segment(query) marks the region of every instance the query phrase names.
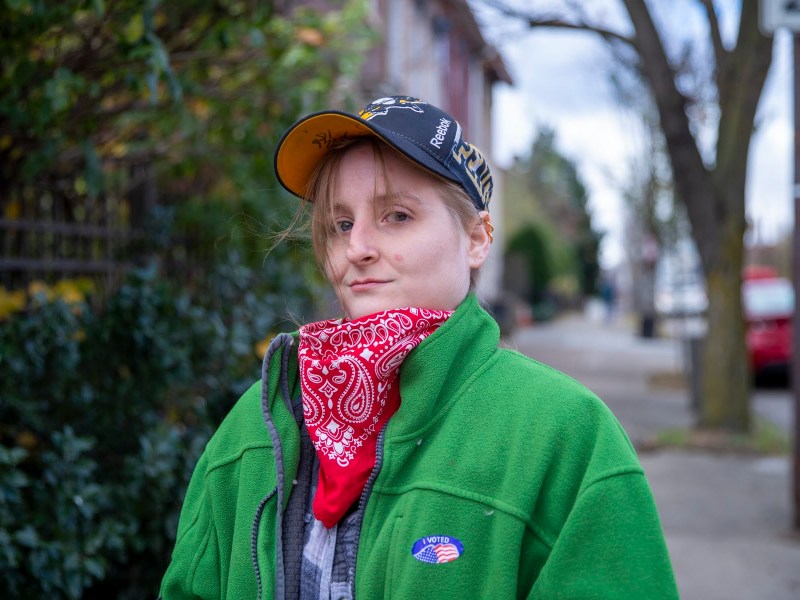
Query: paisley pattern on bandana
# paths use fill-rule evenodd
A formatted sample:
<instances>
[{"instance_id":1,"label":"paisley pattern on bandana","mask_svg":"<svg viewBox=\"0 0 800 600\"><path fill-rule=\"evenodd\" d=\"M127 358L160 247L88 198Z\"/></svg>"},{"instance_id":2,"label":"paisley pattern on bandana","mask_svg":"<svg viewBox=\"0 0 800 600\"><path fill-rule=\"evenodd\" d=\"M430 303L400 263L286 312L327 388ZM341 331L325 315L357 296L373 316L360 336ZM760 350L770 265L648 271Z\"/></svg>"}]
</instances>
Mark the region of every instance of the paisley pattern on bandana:
<instances>
[{"instance_id":1,"label":"paisley pattern on bandana","mask_svg":"<svg viewBox=\"0 0 800 600\"><path fill-rule=\"evenodd\" d=\"M340 520L347 510L359 497L375 463L377 434L388 419L399 408L400 396L396 380L400 366L408 354L450 316L453 312L411 308L384 311L350 321L331 320L312 323L301 327L298 351L305 423L320 462L319 479L313 506L315 517L330 528Z\"/></svg>"}]
</instances>

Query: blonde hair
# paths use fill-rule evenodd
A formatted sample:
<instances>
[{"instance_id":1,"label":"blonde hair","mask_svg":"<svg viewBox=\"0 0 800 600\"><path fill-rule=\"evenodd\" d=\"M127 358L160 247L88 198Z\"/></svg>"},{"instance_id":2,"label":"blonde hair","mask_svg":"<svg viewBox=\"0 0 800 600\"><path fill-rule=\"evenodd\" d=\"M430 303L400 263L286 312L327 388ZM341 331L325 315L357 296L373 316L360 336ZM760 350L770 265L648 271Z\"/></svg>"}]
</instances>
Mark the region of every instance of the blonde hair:
<instances>
[{"instance_id":1,"label":"blonde hair","mask_svg":"<svg viewBox=\"0 0 800 600\"><path fill-rule=\"evenodd\" d=\"M311 215L311 239L316 260L323 273L327 273L329 264L328 245L329 236L334 233L335 220L333 190L336 189L340 163L345 154L357 146L368 145L371 149L387 191L391 189L391 183L386 167L385 152L394 152L405 160L410 160L373 136L343 140L337 146L327 153L317 166L309 179L304 196L312 204ZM464 189L459 185L427 171L423 171L428 175L435 190L440 196L453 219L454 224L461 227L468 234L478 221L479 215L477 209ZM480 269L472 269L470 273L470 291L474 290L478 280ZM376 198L379 180L376 177ZM419 170L423 169L414 163Z\"/></svg>"}]
</instances>

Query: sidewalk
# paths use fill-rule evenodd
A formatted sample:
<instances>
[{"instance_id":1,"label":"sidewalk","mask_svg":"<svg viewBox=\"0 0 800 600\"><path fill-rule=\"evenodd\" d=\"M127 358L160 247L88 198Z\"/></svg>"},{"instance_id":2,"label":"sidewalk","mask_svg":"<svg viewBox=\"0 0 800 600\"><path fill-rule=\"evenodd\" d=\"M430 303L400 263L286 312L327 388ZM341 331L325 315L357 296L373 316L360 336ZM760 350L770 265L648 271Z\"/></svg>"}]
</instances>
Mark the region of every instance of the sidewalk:
<instances>
[{"instance_id":1,"label":"sidewalk","mask_svg":"<svg viewBox=\"0 0 800 600\"><path fill-rule=\"evenodd\" d=\"M791 457L763 457L730 453L671 450L646 450L646 441L664 429L692 426L693 421L687 391L679 386L653 386L653 377L683 370L683 349L677 340L637 338L622 319L609 323L578 315L516 331L507 345L569 374L597 393L614 412L637 447L660 512L681 596L685 600L723 600L742 599L797 600L800 596L800 536L791 532ZM791 432L791 397L787 390L769 390L755 394L754 411Z\"/></svg>"}]
</instances>

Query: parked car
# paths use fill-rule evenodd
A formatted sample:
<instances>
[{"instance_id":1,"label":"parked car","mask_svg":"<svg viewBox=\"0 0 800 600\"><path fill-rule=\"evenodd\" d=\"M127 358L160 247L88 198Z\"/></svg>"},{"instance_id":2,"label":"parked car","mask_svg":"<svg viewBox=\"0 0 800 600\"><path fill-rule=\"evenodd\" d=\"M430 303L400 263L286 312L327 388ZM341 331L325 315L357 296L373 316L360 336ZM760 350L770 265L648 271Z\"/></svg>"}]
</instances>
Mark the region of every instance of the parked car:
<instances>
[{"instance_id":1,"label":"parked car","mask_svg":"<svg viewBox=\"0 0 800 600\"><path fill-rule=\"evenodd\" d=\"M664 317L684 317L702 315L706 312L708 305L708 299L703 284L696 280L687 280L673 283L672 285L658 289L655 296L655 307L658 314Z\"/></svg>"},{"instance_id":2,"label":"parked car","mask_svg":"<svg viewBox=\"0 0 800 600\"><path fill-rule=\"evenodd\" d=\"M794 313L794 292L792 284L788 279L780 277L770 269L758 267L746 270L743 279L742 296L746 328L746 343L753 374L758 375L775 370L787 372L792 354L792 317Z\"/></svg>"}]
</instances>

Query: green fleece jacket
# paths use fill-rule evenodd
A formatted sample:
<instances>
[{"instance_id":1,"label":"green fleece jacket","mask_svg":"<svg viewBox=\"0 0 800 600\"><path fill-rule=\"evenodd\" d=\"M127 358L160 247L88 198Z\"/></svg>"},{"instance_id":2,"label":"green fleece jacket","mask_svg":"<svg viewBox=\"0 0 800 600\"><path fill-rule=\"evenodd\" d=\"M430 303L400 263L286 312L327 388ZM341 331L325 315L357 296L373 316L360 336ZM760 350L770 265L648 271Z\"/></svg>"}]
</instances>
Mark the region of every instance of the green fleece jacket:
<instances>
[{"instance_id":1,"label":"green fleece jacket","mask_svg":"<svg viewBox=\"0 0 800 600\"><path fill-rule=\"evenodd\" d=\"M361 530L355 567L355 597L361 599L400 598L627 598L636 599L677 598L677 591L653 498L636 454L619 423L599 399L572 378L513 351L499 348L498 326L470 294L450 319L408 356L400 369L401 406L380 434L377 466L360 503ZM197 466L186 496L172 560L163 581L160 595L166 600L190 598L284 598L285 587L281 536L303 534L284 532L281 516L292 490L300 452L299 427L286 401L300 395L296 350L287 335L265 363L264 380L245 393L210 441ZM446 537L459 549L455 561L431 564L413 556L427 537Z\"/></svg>"}]
</instances>

